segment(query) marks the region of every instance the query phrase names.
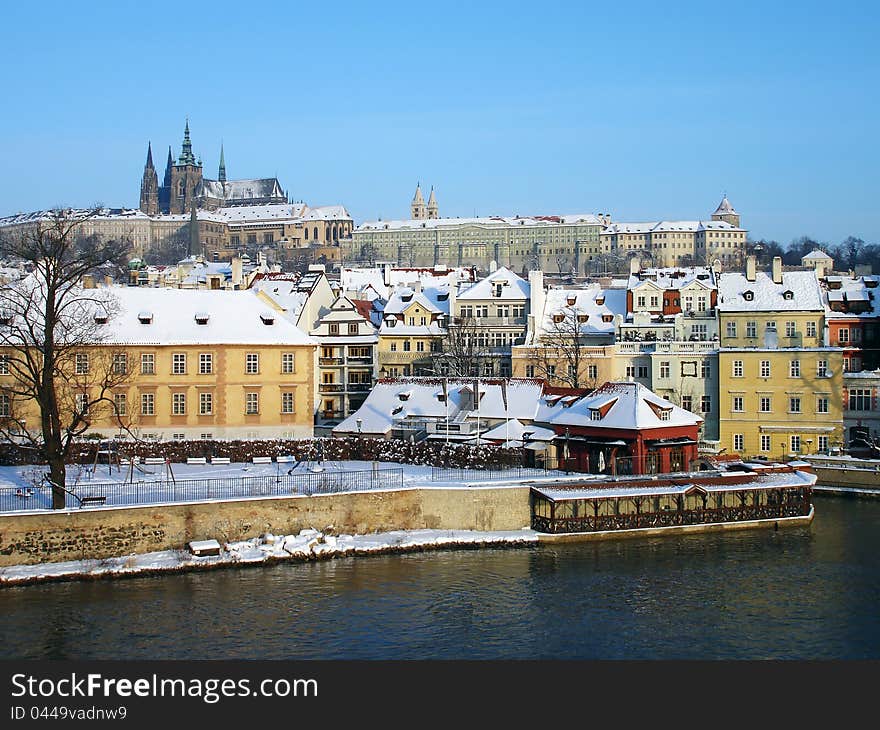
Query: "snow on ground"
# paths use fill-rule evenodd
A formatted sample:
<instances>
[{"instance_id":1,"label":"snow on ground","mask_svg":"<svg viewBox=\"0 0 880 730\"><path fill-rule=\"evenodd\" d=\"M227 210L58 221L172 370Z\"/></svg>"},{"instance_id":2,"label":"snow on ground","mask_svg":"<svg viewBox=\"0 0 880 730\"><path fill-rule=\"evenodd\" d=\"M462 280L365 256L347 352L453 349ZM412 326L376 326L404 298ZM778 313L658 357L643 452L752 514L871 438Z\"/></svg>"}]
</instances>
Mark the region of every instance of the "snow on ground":
<instances>
[{"instance_id":1,"label":"snow on ground","mask_svg":"<svg viewBox=\"0 0 880 730\"><path fill-rule=\"evenodd\" d=\"M129 465L107 467L106 463L96 466L68 465L67 488L80 496L106 496L105 506L115 506L231 499L258 496L274 496L419 487L423 488L506 484L511 485L564 478L564 473L537 469L513 470L509 472L449 469L438 470L432 480L432 467L388 462L350 461L294 462L211 464L171 464L175 485L170 484L171 476L164 465L137 465L132 476ZM0 466L0 511L37 510L51 508L50 489L38 487L48 467L30 466ZM79 502L69 496L68 507L77 508ZM191 481L211 479L211 483ZM577 475L580 481L589 475ZM233 482L245 478L250 482Z\"/></svg>"},{"instance_id":2,"label":"snow on ground","mask_svg":"<svg viewBox=\"0 0 880 730\"><path fill-rule=\"evenodd\" d=\"M196 557L185 550L170 550L95 560L87 560L12 566L0 569L0 586L60 580L88 579L188 571L238 565L262 564L284 560L304 560L461 547L523 546L537 544L537 534L531 530L483 532L460 530L427 530L397 531L364 535L330 535L309 528L296 535L277 536L269 534L253 539L225 544L219 556Z\"/></svg>"}]
</instances>

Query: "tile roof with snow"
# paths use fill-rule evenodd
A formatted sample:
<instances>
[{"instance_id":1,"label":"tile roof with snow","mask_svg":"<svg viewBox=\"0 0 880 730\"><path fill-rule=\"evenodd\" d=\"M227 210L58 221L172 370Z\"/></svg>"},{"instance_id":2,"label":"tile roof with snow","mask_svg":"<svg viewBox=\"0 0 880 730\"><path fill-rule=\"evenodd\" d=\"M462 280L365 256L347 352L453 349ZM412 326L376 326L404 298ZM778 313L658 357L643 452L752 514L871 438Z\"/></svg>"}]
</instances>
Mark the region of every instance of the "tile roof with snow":
<instances>
[{"instance_id":1,"label":"tile roof with snow","mask_svg":"<svg viewBox=\"0 0 880 730\"><path fill-rule=\"evenodd\" d=\"M478 416L488 427L490 421L503 421L508 418L523 421L533 421L543 389L542 381L527 379L510 379L506 381L506 407L500 379L464 379L418 378L379 379L361 407L333 429L334 434L359 433L357 419L361 420L361 432L365 434L387 434L398 421L417 419L457 422L476 420ZM473 394L478 382L480 395L479 408L475 407ZM447 398L443 399L445 386Z\"/></svg>"},{"instance_id":2,"label":"tile roof with snow","mask_svg":"<svg viewBox=\"0 0 880 730\"><path fill-rule=\"evenodd\" d=\"M747 281L745 274L736 272L725 272L719 275L718 288L718 310L724 312L736 312L759 311L767 312L784 311L824 311L824 302L815 270L808 271L782 271L782 284L776 284L766 272L757 272L755 282Z\"/></svg>"},{"instance_id":3,"label":"tile roof with snow","mask_svg":"<svg viewBox=\"0 0 880 730\"><path fill-rule=\"evenodd\" d=\"M107 323L101 323L102 342L112 345L191 345L195 344L312 345L317 344L288 320L269 310L253 291L239 291L113 286L81 291L93 293L96 298L110 300L113 311ZM102 303L93 302L89 305L98 315L107 310Z\"/></svg>"},{"instance_id":4,"label":"tile roof with snow","mask_svg":"<svg viewBox=\"0 0 880 730\"><path fill-rule=\"evenodd\" d=\"M668 267L666 268L649 268L643 269L637 274L631 274L628 281L627 287L632 289L645 281L650 281L656 284L660 289L667 290L680 289L696 281L708 289L716 288L714 271L709 267Z\"/></svg>"},{"instance_id":5,"label":"tile roof with snow","mask_svg":"<svg viewBox=\"0 0 880 730\"><path fill-rule=\"evenodd\" d=\"M536 313L539 331L544 333L557 331L559 327L553 320L554 315L573 313L577 316L587 318L585 322L578 322L578 329L581 335L615 335L615 315L627 316L626 289L604 289L595 284L582 289L561 289L551 288L547 290L544 301L544 313Z\"/></svg>"},{"instance_id":6,"label":"tile roof with snow","mask_svg":"<svg viewBox=\"0 0 880 730\"><path fill-rule=\"evenodd\" d=\"M612 223L603 230L603 234L613 235L618 234L640 234L664 232L685 232L694 233L708 230L727 231L744 231L745 229L735 227L725 221L703 220L695 221L662 221L634 223Z\"/></svg>"},{"instance_id":7,"label":"tile roof with snow","mask_svg":"<svg viewBox=\"0 0 880 730\"><path fill-rule=\"evenodd\" d=\"M456 298L460 300L486 300L490 299L511 300L528 300L530 296L530 284L508 268L502 266L485 278L460 290ZM496 293L500 291L500 297Z\"/></svg>"},{"instance_id":8,"label":"tile roof with snow","mask_svg":"<svg viewBox=\"0 0 880 730\"><path fill-rule=\"evenodd\" d=\"M848 276L839 276L827 277L822 283L822 291L825 301L826 319L846 319L873 318L880 317L880 275L854 277ZM832 308L830 304L839 302L845 308L851 303L855 304L858 311L839 311ZM829 283L833 283L836 288L829 288Z\"/></svg>"},{"instance_id":9,"label":"tile roof with snow","mask_svg":"<svg viewBox=\"0 0 880 730\"><path fill-rule=\"evenodd\" d=\"M607 382L588 396L567 399L556 395L546 395L541 400L541 406L535 420L549 425L576 426L603 429L617 429L630 430L699 425L704 419L655 394L639 382ZM597 409L603 414L599 420L592 420L592 412ZM660 413L665 413L666 417L662 419Z\"/></svg>"},{"instance_id":10,"label":"tile roof with snow","mask_svg":"<svg viewBox=\"0 0 880 730\"><path fill-rule=\"evenodd\" d=\"M821 260L832 259L829 255L819 249L815 249L801 258L804 260Z\"/></svg>"}]
</instances>

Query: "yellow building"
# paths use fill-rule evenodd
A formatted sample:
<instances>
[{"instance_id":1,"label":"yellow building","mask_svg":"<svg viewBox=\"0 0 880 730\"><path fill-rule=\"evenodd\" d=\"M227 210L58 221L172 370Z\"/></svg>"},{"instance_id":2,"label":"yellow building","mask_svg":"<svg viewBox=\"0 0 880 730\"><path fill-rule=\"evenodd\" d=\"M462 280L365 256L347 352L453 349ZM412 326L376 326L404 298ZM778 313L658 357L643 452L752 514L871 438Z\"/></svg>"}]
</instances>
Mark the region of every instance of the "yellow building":
<instances>
[{"instance_id":1,"label":"yellow building","mask_svg":"<svg viewBox=\"0 0 880 730\"><path fill-rule=\"evenodd\" d=\"M770 273L757 271L754 257L748 257L745 273L723 273L719 281L719 418L720 446L730 452L779 458L794 454L824 451L842 441L842 349L823 347L824 305L815 271L783 271L781 259L774 259Z\"/></svg>"},{"instance_id":2,"label":"yellow building","mask_svg":"<svg viewBox=\"0 0 880 730\"><path fill-rule=\"evenodd\" d=\"M89 406L89 432L112 436L124 434L123 424L139 439L307 438L313 434L315 342L251 292L111 287L101 290L101 296L110 296L118 310L99 325L106 327L101 344L78 351L65 402L72 404L95 400L109 362L115 382L106 395L106 403ZM15 412L20 417L26 412L27 429L32 432L40 421L34 404L18 403Z\"/></svg>"},{"instance_id":3,"label":"yellow building","mask_svg":"<svg viewBox=\"0 0 880 730\"><path fill-rule=\"evenodd\" d=\"M379 330L378 351L378 368L381 377L391 376L428 375L438 372L436 358L443 348L443 341L447 333L449 313L449 290L447 286L437 288L426 288L419 291L411 287L401 287L390 297L383 311L383 320Z\"/></svg>"}]
</instances>

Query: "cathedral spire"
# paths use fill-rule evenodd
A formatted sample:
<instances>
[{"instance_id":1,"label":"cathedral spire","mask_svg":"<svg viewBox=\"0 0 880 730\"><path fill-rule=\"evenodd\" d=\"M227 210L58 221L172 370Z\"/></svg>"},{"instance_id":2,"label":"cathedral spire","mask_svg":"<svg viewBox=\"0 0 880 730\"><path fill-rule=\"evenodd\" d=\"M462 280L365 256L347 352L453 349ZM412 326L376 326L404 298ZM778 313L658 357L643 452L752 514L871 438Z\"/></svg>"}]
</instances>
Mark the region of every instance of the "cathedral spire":
<instances>
[{"instance_id":1,"label":"cathedral spire","mask_svg":"<svg viewBox=\"0 0 880 730\"><path fill-rule=\"evenodd\" d=\"M166 187L170 187L171 183L171 179L172 169L174 162L171 146L169 144L168 152L168 156L165 169L163 185Z\"/></svg>"},{"instance_id":2,"label":"cathedral spire","mask_svg":"<svg viewBox=\"0 0 880 730\"><path fill-rule=\"evenodd\" d=\"M181 154L177 164L184 165L196 165L196 160L193 154L188 123L188 118L187 116Z\"/></svg>"},{"instance_id":3,"label":"cathedral spire","mask_svg":"<svg viewBox=\"0 0 880 730\"><path fill-rule=\"evenodd\" d=\"M151 146L151 142L148 142L148 151L147 158L145 166L145 170L153 170L154 166L152 158Z\"/></svg>"},{"instance_id":4,"label":"cathedral spire","mask_svg":"<svg viewBox=\"0 0 880 730\"><path fill-rule=\"evenodd\" d=\"M226 171L224 155L224 149L222 141L221 143L221 148L219 168L218 179L221 182L225 183L227 178L226 177Z\"/></svg>"}]
</instances>

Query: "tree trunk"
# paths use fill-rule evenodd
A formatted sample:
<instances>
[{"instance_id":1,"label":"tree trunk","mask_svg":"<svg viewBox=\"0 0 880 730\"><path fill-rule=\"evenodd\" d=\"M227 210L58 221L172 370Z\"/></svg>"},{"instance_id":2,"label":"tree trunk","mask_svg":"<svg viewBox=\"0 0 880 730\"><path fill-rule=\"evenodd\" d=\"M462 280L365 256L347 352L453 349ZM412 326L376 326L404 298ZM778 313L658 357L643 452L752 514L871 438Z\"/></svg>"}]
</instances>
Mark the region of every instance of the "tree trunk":
<instances>
[{"instance_id":1,"label":"tree trunk","mask_svg":"<svg viewBox=\"0 0 880 730\"><path fill-rule=\"evenodd\" d=\"M64 460L60 450L53 450L49 448L47 443L47 459L49 467L49 474L52 485L52 509L64 509L66 506L66 498L65 485L66 473Z\"/></svg>"}]
</instances>

